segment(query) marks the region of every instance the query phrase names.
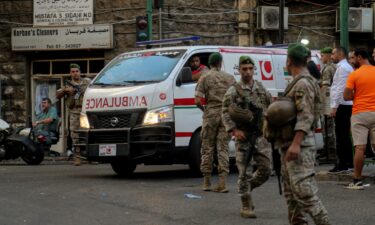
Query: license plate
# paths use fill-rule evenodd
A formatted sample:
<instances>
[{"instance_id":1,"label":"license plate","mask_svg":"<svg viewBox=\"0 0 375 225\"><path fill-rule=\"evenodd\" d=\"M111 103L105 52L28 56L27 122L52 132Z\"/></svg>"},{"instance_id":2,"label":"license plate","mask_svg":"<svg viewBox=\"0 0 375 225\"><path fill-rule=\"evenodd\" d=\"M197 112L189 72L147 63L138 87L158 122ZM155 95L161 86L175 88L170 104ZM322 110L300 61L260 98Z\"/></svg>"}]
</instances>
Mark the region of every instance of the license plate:
<instances>
[{"instance_id":1,"label":"license plate","mask_svg":"<svg viewBox=\"0 0 375 225\"><path fill-rule=\"evenodd\" d=\"M108 144L106 145L99 145L99 156L116 156L116 144Z\"/></svg>"}]
</instances>

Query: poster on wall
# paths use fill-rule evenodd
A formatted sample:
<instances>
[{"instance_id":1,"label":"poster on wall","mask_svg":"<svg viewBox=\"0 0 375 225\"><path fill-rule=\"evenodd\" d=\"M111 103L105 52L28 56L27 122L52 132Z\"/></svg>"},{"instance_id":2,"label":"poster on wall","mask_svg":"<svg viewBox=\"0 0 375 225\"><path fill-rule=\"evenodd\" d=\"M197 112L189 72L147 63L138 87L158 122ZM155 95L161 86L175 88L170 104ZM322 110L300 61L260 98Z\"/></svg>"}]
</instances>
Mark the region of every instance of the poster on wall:
<instances>
[{"instance_id":1,"label":"poster on wall","mask_svg":"<svg viewBox=\"0 0 375 225\"><path fill-rule=\"evenodd\" d=\"M36 27L12 28L12 34L11 39L13 51L59 50L97 49L108 49L113 48L113 29L112 25L98 25L75 26L69 27L48 27L38 28Z\"/></svg>"},{"instance_id":2,"label":"poster on wall","mask_svg":"<svg viewBox=\"0 0 375 225\"><path fill-rule=\"evenodd\" d=\"M78 25L93 24L93 0L33 0L33 26L65 26Z\"/></svg>"}]
</instances>

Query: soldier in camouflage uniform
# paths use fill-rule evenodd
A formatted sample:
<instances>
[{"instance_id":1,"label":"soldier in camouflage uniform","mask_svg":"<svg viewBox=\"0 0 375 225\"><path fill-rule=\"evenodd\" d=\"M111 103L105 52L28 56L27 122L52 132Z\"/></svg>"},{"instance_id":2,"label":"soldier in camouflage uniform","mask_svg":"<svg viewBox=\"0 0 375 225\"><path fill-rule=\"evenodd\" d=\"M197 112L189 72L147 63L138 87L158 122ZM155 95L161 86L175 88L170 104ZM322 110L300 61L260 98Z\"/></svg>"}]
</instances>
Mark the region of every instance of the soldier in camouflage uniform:
<instances>
[{"instance_id":1,"label":"soldier in camouflage uniform","mask_svg":"<svg viewBox=\"0 0 375 225\"><path fill-rule=\"evenodd\" d=\"M75 86L68 85L58 90L57 89L56 97L59 99L63 97L65 98L65 102L69 113L69 127L70 133L73 143L73 145L77 143L78 139L78 135L74 131L80 128L80 115L82 107L83 96L86 89L91 80L87 78L81 78L81 73L79 64L71 64L70 66L71 84ZM74 165L79 166L81 162L80 161L80 151L79 147L75 147L75 158Z\"/></svg>"},{"instance_id":2,"label":"soldier in camouflage uniform","mask_svg":"<svg viewBox=\"0 0 375 225\"><path fill-rule=\"evenodd\" d=\"M330 114L330 88L336 69L336 67L331 60L332 48L327 47L322 49L321 50L321 60L324 65L323 66L321 72L322 76L320 81L320 85L322 104L322 108L321 121L325 148L327 152L328 156L334 156L335 158L336 152L336 148L335 127L334 118Z\"/></svg>"},{"instance_id":3,"label":"soldier in camouflage uniform","mask_svg":"<svg viewBox=\"0 0 375 225\"><path fill-rule=\"evenodd\" d=\"M264 139L261 134L263 117L263 113L269 105L272 99L271 95L264 87L262 83L253 79L254 69L254 62L249 56L241 56L239 60L239 71L241 75L241 80L227 91L224 97L222 112L223 122L227 132L231 133L235 138L236 150L236 164L239 172L238 179L238 191L241 197L242 207L240 212L242 217L249 218L257 217L253 211L253 206L250 193L253 189L258 187L268 180L271 170L270 162L271 152L271 144ZM256 171L252 174L251 167L252 169L251 161L252 157L255 163Z\"/></svg>"},{"instance_id":4,"label":"soldier in camouflage uniform","mask_svg":"<svg viewBox=\"0 0 375 225\"><path fill-rule=\"evenodd\" d=\"M209 57L209 62L211 69L202 77L199 80L196 87L195 98L195 102L199 108L203 108L202 103L202 97L206 99L207 104L204 110L201 135L202 143L201 153L202 157L201 164L201 171L204 177L203 190L207 191L211 190L211 185L210 181L212 170L213 155L216 149L218 158L219 185L212 190L214 191L224 193L228 192L226 185L226 178L229 172L229 156L228 149L229 135L225 130L221 117L222 102L224 95L230 86L234 84L235 80L233 76L222 71L221 72L222 62L222 57L220 53L212 53Z\"/></svg>"},{"instance_id":5,"label":"soldier in camouflage uniform","mask_svg":"<svg viewBox=\"0 0 375 225\"><path fill-rule=\"evenodd\" d=\"M281 150L282 178L284 190L284 195L287 201L289 223L293 225L304 225L308 223L303 213L309 214L317 225L326 225L330 224L327 211L317 195L318 190L314 175L315 175L314 166L316 153L315 146L314 131L315 123L319 120L320 108L320 91L316 80L311 77L306 68L307 48L300 44L291 44L288 49L288 54L286 66L289 74L293 75L293 80L287 87L285 91L285 96L290 98L295 103L296 109L296 114L295 123L291 123L294 129L294 133L287 141L280 139L275 139L275 147Z\"/></svg>"}]
</instances>

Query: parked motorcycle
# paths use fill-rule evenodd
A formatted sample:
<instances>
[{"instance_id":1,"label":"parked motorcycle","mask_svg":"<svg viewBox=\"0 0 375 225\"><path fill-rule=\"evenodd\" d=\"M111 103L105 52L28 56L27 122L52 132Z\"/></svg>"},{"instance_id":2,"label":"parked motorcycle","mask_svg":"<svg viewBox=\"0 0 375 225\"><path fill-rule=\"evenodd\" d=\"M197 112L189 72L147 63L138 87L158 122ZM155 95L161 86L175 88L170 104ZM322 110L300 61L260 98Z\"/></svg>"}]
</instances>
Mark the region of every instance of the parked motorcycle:
<instances>
[{"instance_id":1,"label":"parked motorcycle","mask_svg":"<svg viewBox=\"0 0 375 225\"><path fill-rule=\"evenodd\" d=\"M15 159L21 157L27 164L32 165L37 165L41 163L44 159L45 151L49 151L51 146L46 144L46 137L42 135L36 135L32 127L24 127L16 129L12 132L8 123L1 119L0 120L0 161L4 159L4 160ZM59 132L52 132L55 134L51 136L52 144L57 144L59 137Z\"/></svg>"}]
</instances>

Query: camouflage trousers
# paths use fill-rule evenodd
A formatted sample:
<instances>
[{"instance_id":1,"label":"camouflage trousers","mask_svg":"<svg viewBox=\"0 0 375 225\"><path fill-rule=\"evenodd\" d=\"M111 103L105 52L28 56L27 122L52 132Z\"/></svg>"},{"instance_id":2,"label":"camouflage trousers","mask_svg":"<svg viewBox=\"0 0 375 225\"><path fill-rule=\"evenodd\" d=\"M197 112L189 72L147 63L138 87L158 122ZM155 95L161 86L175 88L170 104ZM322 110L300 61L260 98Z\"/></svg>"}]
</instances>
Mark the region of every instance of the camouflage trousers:
<instances>
[{"instance_id":1,"label":"camouflage trousers","mask_svg":"<svg viewBox=\"0 0 375 225\"><path fill-rule=\"evenodd\" d=\"M230 138L228 133L226 131L221 119L221 115L208 118L204 118L202 127L201 136L202 143L201 152L201 164L200 168L202 173L204 176L211 175L212 171L213 157L216 151L218 162L218 171L219 175L227 175L229 172L229 162L228 143Z\"/></svg>"},{"instance_id":2,"label":"camouflage trousers","mask_svg":"<svg viewBox=\"0 0 375 225\"><path fill-rule=\"evenodd\" d=\"M70 135L72 139L73 145L77 143L78 141L79 135L73 131L80 129L80 114L74 113L70 113L69 116L69 127ZM80 148L75 147L75 151L78 153L80 152L79 149Z\"/></svg>"},{"instance_id":3,"label":"camouflage trousers","mask_svg":"<svg viewBox=\"0 0 375 225\"><path fill-rule=\"evenodd\" d=\"M317 195L318 189L314 175L315 175L314 165L315 161L316 151L313 147L301 147L301 151L298 160L287 162L283 160L287 150L281 151L281 158L282 166L281 170L284 193L288 207L288 217L290 225L307 225L307 221L303 213L309 213L316 225L328 225L330 224L327 211Z\"/></svg>"},{"instance_id":4,"label":"camouflage trousers","mask_svg":"<svg viewBox=\"0 0 375 225\"><path fill-rule=\"evenodd\" d=\"M335 122L333 117L325 115L321 115L321 124L324 143L325 148L328 150L328 153L331 157L331 155L336 156L336 143L335 126Z\"/></svg>"},{"instance_id":5,"label":"camouflage trousers","mask_svg":"<svg viewBox=\"0 0 375 225\"><path fill-rule=\"evenodd\" d=\"M250 157L248 155L251 148L251 143L248 141L236 141L236 163L238 170L238 191L240 195L248 195L254 189L260 186L267 181L270 175L271 171L271 160L270 162L271 154L271 145L264 137L258 137L256 143L255 150ZM256 169L253 173L252 169L253 165ZM250 161L248 160L252 157Z\"/></svg>"}]
</instances>

